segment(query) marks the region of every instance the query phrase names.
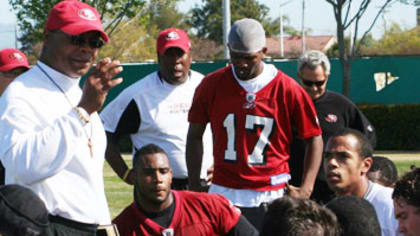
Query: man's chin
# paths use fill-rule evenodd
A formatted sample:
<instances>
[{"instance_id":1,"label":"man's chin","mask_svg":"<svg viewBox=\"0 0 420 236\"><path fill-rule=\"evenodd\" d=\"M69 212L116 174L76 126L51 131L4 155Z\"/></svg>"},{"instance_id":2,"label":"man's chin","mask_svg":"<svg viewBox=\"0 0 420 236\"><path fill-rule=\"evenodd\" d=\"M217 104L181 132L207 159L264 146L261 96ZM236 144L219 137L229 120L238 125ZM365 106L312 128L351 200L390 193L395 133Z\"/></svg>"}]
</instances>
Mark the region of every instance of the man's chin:
<instances>
[{"instance_id":1,"label":"man's chin","mask_svg":"<svg viewBox=\"0 0 420 236\"><path fill-rule=\"evenodd\" d=\"M88 68L78 68L74 69L69 73L71 74L67 74L68 76L73 77L81 77L83 76L89 71L90 67L86 67Z\"/></svg>"},{"instance_id":2,"label":"man's chin","mask_svg":"<svg viewBox=\"0 0 420 236\"><path fill-rule=\"evenodd\" d=\"M338 183L333 183L327 182L329 188L334 192L339 192L343 189L340 188Z\"/></svg>"},{"instance_id":3,"label":"man's chin","mask_svg":"<svg viewBox=\"0 0 420 236\"><path fill-rule=\"evenodd\" d=\"M322 94L317 94L319 93L315 94L312 94L310 95L313 101L314 100L315 100L321 97Z\"/></svg>"},{"instance_id":4,"label":"man's chin","mask_svg":"<svg viewBox=\"0 0 420 236\"><path fill-rule=\"evenodd\" d=\"M74 62L70 64L70 69L73 75L74 78L76 74L78 78L79 77L84 75L88 72L92 65L93 64L89 61L90 62Z\"/></svg>"},{"instance_id":5,"label":"man's chin","mask_svg":"<svg viewBox=\"0 0 420 236\"><path fill-rule=\"evenodd\" d=\"M172 75L170 80L171 84L181 84L185 82L187 78L187 76L181 75L177 76L179 75Z\"/></svg>"},{"instance_id":6,"label":"man's chin","mask_svg":"<svg viewBox=\"0 0 420 236\"><path fill-rule=\"evenodd\" d=\"M154 199L153 199L155 203L160 203L158 204L165 202L168 198L169 194L161 194L154 196Z\"/></svg>"},{"instance_id":7,"label":"man's chin","mask_svg":"<svg viewBox=\"0 0 420 236\"><path fill-rule=\"evenodd\" d=\"M238 73L237 76L240 80L249 80L253 78L251 74L250 76L250 73L244 72L242 73Z\"/></svg>"}]
</instances>

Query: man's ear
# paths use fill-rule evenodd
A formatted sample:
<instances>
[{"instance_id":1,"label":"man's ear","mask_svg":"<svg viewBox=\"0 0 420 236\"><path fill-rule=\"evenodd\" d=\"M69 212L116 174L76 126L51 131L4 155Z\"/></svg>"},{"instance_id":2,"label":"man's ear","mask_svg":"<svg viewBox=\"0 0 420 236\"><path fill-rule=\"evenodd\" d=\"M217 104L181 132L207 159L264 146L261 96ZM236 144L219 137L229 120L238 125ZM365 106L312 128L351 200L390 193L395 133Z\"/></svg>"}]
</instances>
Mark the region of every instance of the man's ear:
<instances>
[{"instance_id":1,"label":"man's ear","mask_svg":"<svg viewBox=\"0 0 420 236\"><path fill-rule=\"evenodd\" d=\"M371 169L372 163L373 161L371 157L367 157L363 159L362 163L361 174L366 176L368 171L369 171L370 167Z\"/></svg>"},{"instance_id":2,"label":"man's ear","mask_svg":"<svg viewBox=\"0 0 420 236\"><path fill-rule=\"evenodd\" d=\"M158 65L160 62L161 61L159 52L157 52L157 57Z\"/></svg>"},{"instance_id":3,"label":"man's ear","mask_svg":"<svg viewBox=\"0 0 420 236\"><path fill-rule=\"evenodd\" d=\"M47 45L49 37L51 37L51 32L47 30L44 30L43 35L43 45Z\"/></svg>"},{"instance_id":4,"label":"man's ear","mask_svg":"<svg viewBox=\"0 0 420 236\"><path fill-rule=\"evenodd\" d=\"M43 35L43 40L46 40L50 33L48 30L44 30Z\"/></svg>"},{"instance_id":5,"label":"man's ear","mask_svg":"<svg viewBox=\"0 0 420 236\"><path fill-rule=\"evenodd\" d=\"M266 55L267 51L267 47L265 47L261 50L264 55Z\"/></svg>"},{"instance_id":6,"label":"man's ear","mask_svg":"<svg viewBox=\"0 0 420 236\"><path fill-rule=\"evenodd\" d=\"M172 185L173 173L172 168L169 169L170 179L170 183L168 184Z\"/></svg>"}]
</instances>

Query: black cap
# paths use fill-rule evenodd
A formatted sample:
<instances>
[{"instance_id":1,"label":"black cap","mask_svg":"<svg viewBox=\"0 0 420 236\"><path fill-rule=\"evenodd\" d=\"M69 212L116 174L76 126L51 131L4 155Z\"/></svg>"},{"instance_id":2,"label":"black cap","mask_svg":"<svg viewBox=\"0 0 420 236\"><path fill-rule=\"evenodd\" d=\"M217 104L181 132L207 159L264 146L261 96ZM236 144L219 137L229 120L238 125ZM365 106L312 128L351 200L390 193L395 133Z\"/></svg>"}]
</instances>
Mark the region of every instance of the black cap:
<instances>
[{"instance_id":1,"label":"black cap","mask_svg":"<svg viewBox=\"0 0 420 236\"><path fill-rule=\"evenodd\" d=\"M49 224L48 216L48 212L42 200L33 192L28 188L18 185L8 185L0 187L0 234L7 235L31 236L42 235L46 235Z\"/></svg>"}]
</instances>

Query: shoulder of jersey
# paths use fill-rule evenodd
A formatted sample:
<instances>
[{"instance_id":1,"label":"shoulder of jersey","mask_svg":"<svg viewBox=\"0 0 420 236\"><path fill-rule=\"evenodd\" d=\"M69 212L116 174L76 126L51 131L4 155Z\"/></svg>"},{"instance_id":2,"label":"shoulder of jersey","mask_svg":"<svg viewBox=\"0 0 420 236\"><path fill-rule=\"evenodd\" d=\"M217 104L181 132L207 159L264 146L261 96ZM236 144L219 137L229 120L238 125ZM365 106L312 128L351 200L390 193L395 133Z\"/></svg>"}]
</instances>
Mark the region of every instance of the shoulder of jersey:
<instances>
[{"instance_id":1,"label":"shoulder of jersey","mask_svg":"<svg viewBox=\"0 0 420 236\"><path fill-rule=\"evenodd\" d=\"M230 70L231 72L230 67L231 66L227 66L222 68L221 68L215 71L209 73L204 77L209 78L217 78L221 75L225 73L226 73L226 71Z\"/></svg>"}]
</instances>

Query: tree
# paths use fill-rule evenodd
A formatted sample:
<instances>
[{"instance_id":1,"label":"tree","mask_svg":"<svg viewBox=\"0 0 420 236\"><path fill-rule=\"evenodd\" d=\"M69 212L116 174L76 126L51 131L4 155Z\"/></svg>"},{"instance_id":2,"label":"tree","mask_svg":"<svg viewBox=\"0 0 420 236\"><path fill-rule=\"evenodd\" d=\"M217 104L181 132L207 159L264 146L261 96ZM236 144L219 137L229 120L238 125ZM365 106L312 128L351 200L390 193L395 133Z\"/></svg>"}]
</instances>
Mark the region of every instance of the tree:
<instances>
[{"instance_id":1,"label":"tree","mask_svg":"<svg viewBox=\"0 0 420 236\"><path fill-rule=\"evenodd\" d=\"M221 44L217 44L215 41L206 39L202 39L194 37L191 38L193 47L192 47L191 51L192 59L195 61L212 61L219 60L223 59L223 52L224 54L223 48L224 48Z\"/></svg>"},{"instance_id":2,"label":"tree","mask_svg":"<svg viewBox=\"0 0 420 236\"><path fill-rule=\"evenodd\" d=\"M186 29L187 25L185 21L185 15L177 10L176 4L180 0L150 0L150 3L148 5L146 14L148 14L149 18L149 24L157 27L160 31L172 27Z\"/></svg>"},{"instance_id":3,"label":"tree","mask_svg":"<svg viewBox=\"0 0 420 236\"><path fill-rule=\"evenodd\" d=\"M43 28L48 17L48 13L53 6L61 0L8 0L13 9L17 14L17 19L18 25L22 34L19 39L22 44L22 49L29 54L33 53L33 46L42 41ZM145 4L146 0L81 0L93 6L97 9L103 20L105 27L105 31L111 36L123 19L128 19L134 17Z\"/></svg>"},{"instance_id":4,"label":"tree","mask_svg":"<svg viewBox=\"0 0 420 236\"><path fill-rule=\"evenodd\" d=\"M420 20L420 13L419 15L420 9L420 0L397 0L400 2L404 4L416 6L414 7L417 7L417 23L419 26Z\"/></svg>"},{"instance_id":5,"label":"tree","mask_svg":"<svg viewBox=\"0 0 420 236\"><path fill-rule=\"evenodd\" d=\"M201 8L197 6L190 11L190 19L188 22L191 27L195 29L199 38L213 40L220 44L222 43L223 37L222 24L223 26L222 0L202 0L206 3ZM255 0L230 0L231 16L231 20L232 22L245 17L255 19L262 23L263 26L266 31L267 36L278 34L279 19L273 20L268 16L269 9L265 4L260 4Z\"/></svg>"},{"instance_id":6,"label":"tree","mask_svg":"<svg viewBox=\"0 0 420 236\"><path fill-rule=\"evenodd\" d=\"M156 40L160 31L172 27L181 28L185 29L184 24L184 14L179 12L176 7L176 3L180 0L149 0L140 12L133 19L126 19L121 22L119 26L115 29L113 37L110 43L106 45L100 52L100 57L105 56L110 56L123 62L132 62L156 60Z\"/></svg>"},{"instance_id":7,"label":"tree","mask_svg":"<svg viewBox=\"0 0 420 236\"><path fill-rule=\"evenodd\" d=\"M332 5L337 26L337 36L339 52L339 57L342 68L343 74L343 94L348 97L350 94L351 74L351 70L354 57L360 52L360 43L372 29L378 18L384 10L393 0L381 0L377 2L381 2L381 7L377 11L376 15L374 19L371 23L369 28L362 34L361 40L357 42L359 30L359 24L360 20L364 15L368 7L372 4L372 0L360 0L356 13L352 14L351 11L353 4L358 4L353 0L325 0ZM353 25L354 23L354 32L353 36L350 40L352 41L354 46L352 48L348 53L346 50L345 39L344 34L346 29Z\"/></svg>"},{"instance_id":8,"label":"tree","mask_svg":"<svg viewBox=\"0 0 420 236\"><path fill-rule=\"evenodd\" d=\"M120 24L116 29L113 37L111 41L104 46L99 52L99 57L97 58L109 57L116 59L123 63L129 63L141 61L152 60L156 60L156 51L155 49L156 39L148 33L155 35L157 31L155 27L152 29L147 27L137 16L129 20L124 20Z\"/></svg>"},{"instance_id":9,"label":"tree","mask_svg":"<svg viewBox=\"0 0 420 236\"><path fill-rule=\"evenodd\" d=\"M179 12L177 9L176 4L180 0L149 0L147 3L135 18L123 20L115 30L111 42L104 47L100 52L100 57L107 56L114 58L126 63L129 62L148 61L157 59L156 48L156 40L160 31L172 27L185 29L184 18L185 20L184 14Z\"/></svg>"},{"instance_id":10,"label":"tree","mask_svg":"<svg viewBox=\"0 0 420 236\"><path fill-rule=\"evenodd\" d=\"M364 40L358 40L356 44L359 45L359 48L357 56L376 55L375 51L377 44L377 42L373 37L371 33L369 33L362 39ZM339 46L337 41L329 50L328 48L327 55L329 57L335 57L335 58L339 57ZM351 53L350 39L351 38L346 36L344 40L345 42L345 49L347 54Z\"/></svg>"},{"instance_id":11,"label":"tree","mask_svg":"<svg viewBox=\"0 0 420 236\"><path fill-rule=\"evenodd\" d=\"M366 49L367 53L371 54L382 55L420 55L420 29L419 27L409 30L403 29L396 23L392 23L391 27L385 32L383 37L370 47Z\"/></svg>"}]
</instances>

